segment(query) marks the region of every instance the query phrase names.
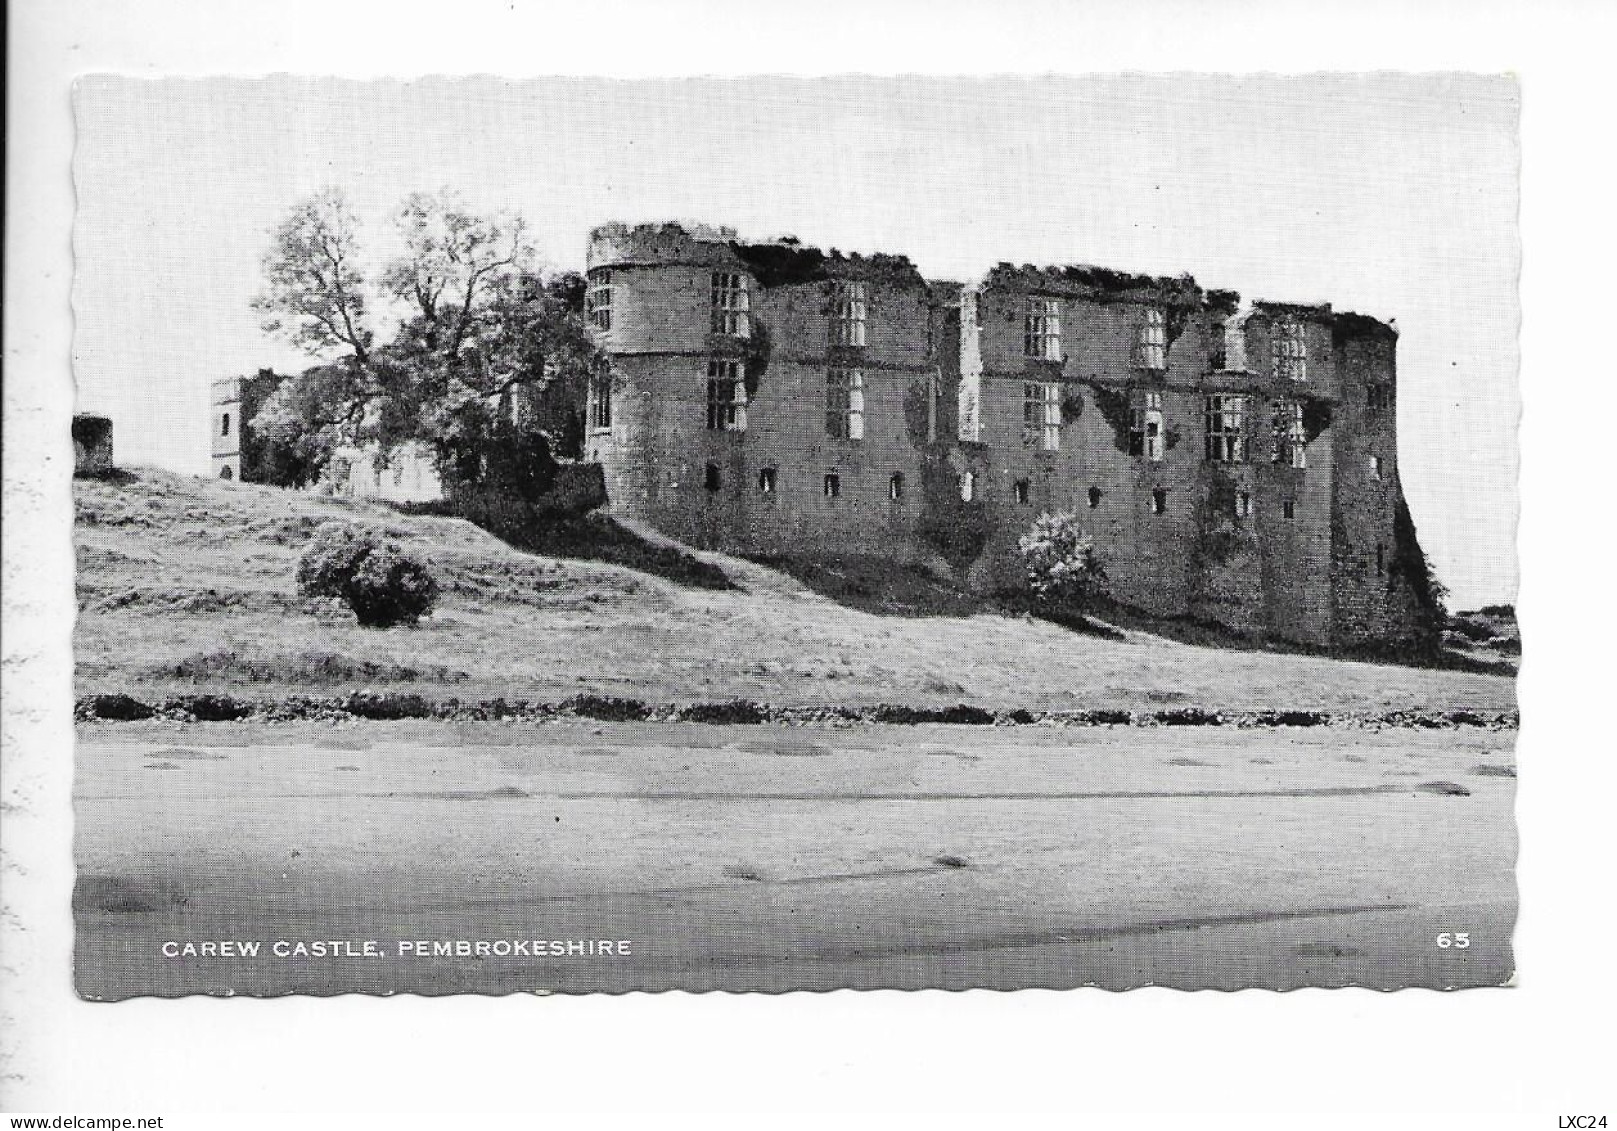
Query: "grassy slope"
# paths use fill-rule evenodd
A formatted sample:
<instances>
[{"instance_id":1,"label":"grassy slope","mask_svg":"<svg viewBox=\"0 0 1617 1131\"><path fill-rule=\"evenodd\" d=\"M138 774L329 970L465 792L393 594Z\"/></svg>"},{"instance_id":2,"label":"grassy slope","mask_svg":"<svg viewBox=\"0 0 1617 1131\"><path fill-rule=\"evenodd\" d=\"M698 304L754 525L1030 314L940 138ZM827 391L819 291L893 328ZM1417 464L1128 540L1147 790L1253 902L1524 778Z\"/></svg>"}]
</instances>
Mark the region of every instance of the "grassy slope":
<instances>
[{"instance_id":1,"label":"grassy slope","mask_svg":"<svg viewBox=\"0 0 1617 1131\"><path fill-rule=\"evenodd\" d=\"M385 507L144 470L134 482L77 482L79 619L76 628L78 694L120 692L145 697L204 690L263 697L392 688L468 700L500 696L555 701L583 692L632 696L656 703L746 697L782 704L844 703L973 704L1041 709L1193 705L1217 708L1359 710L1407 708L1505 710L1515 705L1509 677L1397 668L1311 657L1206 649L1130 632L1121 640L1104 640L1027 619L984 614L948 617L885 616L836 603L780 572L721 555L701 555L723 567L739 590L695 590L626 568L519 553L462 520L401 516ZM331 517L376 522L433 564L445 594L437 611L415 629L362 630L346 611L301 601L292 582L297 555L314 527Z\"/></svg>"}]
</instances>

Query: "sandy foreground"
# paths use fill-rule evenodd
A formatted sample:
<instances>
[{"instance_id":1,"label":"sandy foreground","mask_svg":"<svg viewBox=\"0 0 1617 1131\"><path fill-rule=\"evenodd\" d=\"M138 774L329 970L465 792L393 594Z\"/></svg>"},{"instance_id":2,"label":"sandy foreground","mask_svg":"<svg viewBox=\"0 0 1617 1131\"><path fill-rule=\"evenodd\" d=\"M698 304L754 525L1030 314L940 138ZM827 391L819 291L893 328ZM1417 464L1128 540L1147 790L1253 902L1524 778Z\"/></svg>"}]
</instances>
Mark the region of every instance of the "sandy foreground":
<instances>
[{"instance_id":1,"label":"sandy foreground","mask_svg":"<svg viewBox=\"0 0 1617 1131\"><path fill-rule=\"evenodd\" d=\"M189 994L473 993L742 989L1108 987L1488 986L1510 980L1515 912L1514 731L1315 728L784 727L577 723L542 724L99 724L80 727L76 776L76 985L86 999Z\"/></svg>"}]
</instances>

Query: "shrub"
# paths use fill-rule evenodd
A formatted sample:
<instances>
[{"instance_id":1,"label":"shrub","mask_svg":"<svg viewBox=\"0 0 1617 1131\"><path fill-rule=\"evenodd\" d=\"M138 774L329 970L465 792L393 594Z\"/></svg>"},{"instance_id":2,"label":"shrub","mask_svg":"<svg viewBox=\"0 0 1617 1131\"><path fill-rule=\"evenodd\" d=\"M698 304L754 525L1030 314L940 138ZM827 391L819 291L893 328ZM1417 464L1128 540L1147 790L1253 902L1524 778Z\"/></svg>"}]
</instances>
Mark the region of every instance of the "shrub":
<instances>
[{"instance_id":1,"label":"shrub","mask_svg":"<svg viewBox=\"0 0 1617 1131\"><path fill-rule=\"evenodd\" d=\"M115 693L95 695L79 701L77 713L81 718L119 721L132 721L150 719L156 715L156 709L125 694Z\"/></svg>"},{"instance_id":2,"label":"shrub","mask_svg":"<svg viewBox=\"0 0 1617 1131\"><path fill-rule=\"evenodd\" d=\"M1040 514L1031 529L1018 540L1018 554L1029 591L1041 602L1054 603L1082 601L1105 577L1092 541L1080 529L1076 516L1067 512Z\"/></svg>"},{"instance_id":3,"label":"shrub","mask_svg":"<svg viewBox=\"0 0 1617 1131\"><path fill-rule=\"evenodd\" d=\"M699 703L680 708L679 715L680 721L731 725L742 724L759 724L767 721L769 711L762 705L748 700L737 700L729 702Z\"/></svg>"},{"instance_id":4,"label":"shrub","mask_svg":"<svg viewBox=\"0 0 1617 1131\"><path fill-rule=\"evenodd\" d=\"M651 716L651 707L635 699L585 694L573 697L563 705L576 715L601 721L621 722L645 720Z\"/></svg>"},{"instance_id":5,"label":"shrub","mask_svg":"<svg viewBox=\"0 0 1617 1131\"><path fill-rule=\"evenodd\" d=\"M366 719L383 720L416 719L433 717L433 706L420 695L394 692L381 693L365 691L355 691L342 700L342 706L349 714Z\"/></svg>"},{"instance_id":6,"label":"shrub","mask_svg":"<svg viewBox=\"0 0 1617 1131\"><path fill-rule=\"evenodd\" d=\"M253 703L225 695L201 694L176 696L164 702L164 707L186 712L200 722L237 721L251 715L254 709Z\"/></svg>"},{"instance_id":7,"label":"shrub","mask_svg":"<svg viewBox=\"0 0 1617 1131\"><path fill-rule=\"evenodd\" d=\"M341 598L355 614L361 626L384 627L416 623L436 602L439 587L424 563L373 531L337 521L320 526L300 559L297 572L298 592L307 597Z\"/></svg>"}]
</instances>

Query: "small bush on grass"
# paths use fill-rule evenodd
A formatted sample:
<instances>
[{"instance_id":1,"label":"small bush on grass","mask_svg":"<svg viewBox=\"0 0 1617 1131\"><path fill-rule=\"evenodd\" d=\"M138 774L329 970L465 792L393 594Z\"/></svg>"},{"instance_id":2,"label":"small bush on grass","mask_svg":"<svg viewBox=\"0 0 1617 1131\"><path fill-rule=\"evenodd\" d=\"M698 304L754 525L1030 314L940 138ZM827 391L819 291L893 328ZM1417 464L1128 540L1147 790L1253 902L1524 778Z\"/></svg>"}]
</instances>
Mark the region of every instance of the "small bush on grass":
<instances>
[{"instance_id":1,"label":"small bush on grass","mask_svg":"<svg viewBox=\"0 0 1617 1131\"><path fill-rule=\"evenodd\" d=\"M298 591L305 597L334 597L344 601L364 627L388 627L414 624L432 609L439 593L437 583L424 563L374 531L341 522L327 522L318 529L300 559L297 572Z\"/></svg>"}]
</instances>

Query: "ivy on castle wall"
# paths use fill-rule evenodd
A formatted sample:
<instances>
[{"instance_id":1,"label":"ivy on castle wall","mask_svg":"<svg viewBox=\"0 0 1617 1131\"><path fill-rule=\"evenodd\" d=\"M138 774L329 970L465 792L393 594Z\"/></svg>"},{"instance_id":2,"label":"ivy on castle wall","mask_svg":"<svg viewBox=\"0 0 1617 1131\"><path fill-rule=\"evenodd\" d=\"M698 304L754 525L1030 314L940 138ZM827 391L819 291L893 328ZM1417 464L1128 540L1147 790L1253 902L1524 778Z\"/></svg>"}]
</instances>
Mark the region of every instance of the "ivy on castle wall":
<instances>
[{"instance_id":1,"label":"ivy on castle wall","mask_svg":"<svg viewBox=\"0 0 1617 1131\"><path fill-rule=\"evenodd\" d=\"M1130 434L1132 423L1132 400L1128 391L1109 388L1095 383L1091 388L1091 395L1097 408L1113 433L1115 448L1128 455Z\"/></svg>"},{"instance_id":2,"label":"ivy on castle wall","mask_svg":"<svg viewBox=\"0 0 1617 1131\"><path fill-rule=\"evenodd\" d=\"M980 497L968 502L960 498L959 483L953 466L944 459L928 459L922 465L923 512L917 524L917 534L941 555L958 576L962 576L982 554L993 534L995 523L984 500Z\"/></svg>"}]
</instances>

